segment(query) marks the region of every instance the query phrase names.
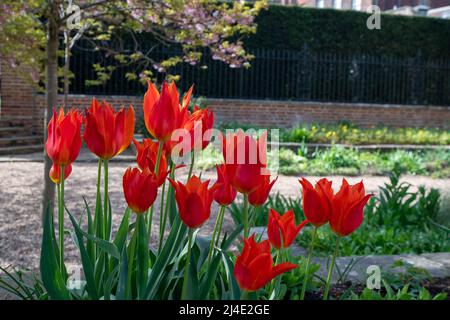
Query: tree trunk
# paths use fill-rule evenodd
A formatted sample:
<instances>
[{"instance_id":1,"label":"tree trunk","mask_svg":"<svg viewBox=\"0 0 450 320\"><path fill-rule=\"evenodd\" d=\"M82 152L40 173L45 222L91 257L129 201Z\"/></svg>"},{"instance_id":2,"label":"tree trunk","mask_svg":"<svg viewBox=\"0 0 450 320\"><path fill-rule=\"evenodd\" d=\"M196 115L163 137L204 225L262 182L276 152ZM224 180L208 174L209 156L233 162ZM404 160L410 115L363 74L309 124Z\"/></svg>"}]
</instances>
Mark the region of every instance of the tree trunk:
<instances>
[{"instance_id":1,"label":"tree trunk","mask_svg":"<svg viewBox=\"0 0 450 320\"><path fill-rule=\"evenodd\" d=\"M59 29L55 19L57 12L54 16L53 14L56 10L54 3L49 15L47 35L46 52L46 82L45 86L46 90L46 107L44 115L44 134L45 142L47 139L47 125L52 116L53 108L57 106L58 91L57 70L58 65ZM45 213L46 208L50 205L53 209L55 194L55 186L48 176L52 165L52 161L47 155L44 147L44 186L42 208L42 212Z\"/></svg>"},{"instance_id":2,"label":"tree trunk","mask_svg":"<svg viewBox=\"0 0 450 320\"><path fill-rule=\"evenodd\" d=\"M64 33L65 43L65 52L64 73L64 110L68 110L69 106L68 105L69 83L69 79L70 65L70 30L66 30Z\"/></svg>"}]
</instances>

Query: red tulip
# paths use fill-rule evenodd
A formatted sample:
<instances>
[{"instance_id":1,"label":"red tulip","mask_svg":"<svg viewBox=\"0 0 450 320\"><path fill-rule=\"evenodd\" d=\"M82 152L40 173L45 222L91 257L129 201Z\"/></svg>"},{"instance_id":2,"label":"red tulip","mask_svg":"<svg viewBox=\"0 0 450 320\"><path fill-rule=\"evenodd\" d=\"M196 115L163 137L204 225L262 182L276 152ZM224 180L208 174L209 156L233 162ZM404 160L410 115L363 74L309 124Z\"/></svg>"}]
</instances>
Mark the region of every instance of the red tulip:
<instances>
[{"instance_id":1,"label":"red tulip","mask_svg":"<svg viewBox=\"0 0 450 320\"><path fill-rule=\"evenodd\" d=\"M278 275L293 269L298 265L287 262L274 266L273 265L273 259L270 250L270 244L268 240L265 240L260 243L256 243L254 239L254 234L249 238L244 240L244 246L241 255L238 256L235 265L234 274L238 284L242 290L249 291L255 291L261 288Z\"/></svg>"},{"instance_id":2,"label":"red tulip","mask_svg":"<svg viewBox=\"0 0 450 320\"><path fill-rule=\"evenodd\" d=\"M58 165L53 164L50 170L49 175L50 179L56 184L58 184L60 182L61 176L61 166L56 166ZM64 167L64 182L69 177L72 171L72 166L73 165L69 164Z\"/></svg>"},{"instance_id":3,"label":"red tulip","mask_svg":"<svg viewBox=\"0 0 450 320\"><path fill-rule=\"evenodd\" d=\"M156 143L150 139L144 139L141 145L137 140L133 139L133 142L136 147L137 151L137 163L140 169L143 170L148 167L151 172L154 172L156 167L157 158L159 142ZM165 154L162 152L160 159L158 171L157 176L158 186L161 186L164 182L167 176L168 172L168 166Z\"/></svg>"},{"instance_id":4,"label":"red tulip","mask_svg":"<svg viewBox=\"0 0 450 320\"><path fill-rule=\"evenodd\" d=\"M252 136L244 134L243 130L238 130L237 134L230 134L225 138L223 140L223 153L226 164L232 178L231 183L238 191L244 194L248 194L254 191L264 182L265 176L267 174L266 163L266 141L267 135L263 134L257 141Z\"/></svg>"},{"instance_id":5,"label":"red tulip","mask_svg":"<svg viewBox=\"0 0 450 320\"><path fill-rule=\"evenodd\" d=\"M216 166L218 179L214 186L215 186L214 196L214 200L222 206L226 206L232 203L236 197L237 192L230 182L230 178L227 173L226 169L227 165Z\"/></svg>"},{"instance_id":6,"label":"red tulip","mask_svg":"<svg viewBox=\"0 0 450 320\"><path fill-rule=\"evenodd\" d=\"M147 211L154 202L157 196L157 191L158 187L157 180L154 174L147 168L141 171L139 168L128 168L123 177L123 187L125 198L130 209L139 214Z\"/></svg>"},{"instance_id":7,"label":"red tulip","mask_svg":"<svg viewBox=\"0 0 450 320\"><path fill-rule=\"evenodd\" d=\"M200 109L196 106L193 113L189 115L187 120L181 129L184 130L180 136L174 137L165 143L165 146L169 154L171 154L175 146L179 145L180 149L179 156L183 156L193 150L198 151L206 148L210 142L211 136L211 130L214 124L214 114L207 109ZM184 139L190 139L185 141Z\"/></svg>"},{"instance_id":8,"label":"red tulip","mask_svg":"<svg viewBox=\"0 0 450 320\"><path fill-rule=\"evenodd\" d=\"M53 115L48 125L48 135L46 143L46 151L48 155L53 161L55 165L59 166L63 165L66 166L75 161L78 156L82 144L80 131L82 122L82 116L77 110L70 110L65 116L64 111L61 107L58 115L54 109Z\"/></svg>"},{"instance_id":9,"label":"red tulip","mask_svg":"<svg viewBox=\"0 0 450 320\"><path fill-rule=\"evenodd\" d=\"M291 210L288 211L281 216L278 212L271 208L269 212L268 225L267 234L268 232L268 238L273 247L280 249L281 247L286 248L290 246L293 242L297 235L300 231L308 222L308 220L305 220L298 225L295 224L295 216L293 211ZM284 240L282 245L281 240Z\"/></svg>"},{"instance_id":10,"label":"red tulip","mask_svg":"<svg viewBox=\"0 0 450 320\"><path fill-rule=\"evenodd\" d=\"M270 176L268 175L264 175L263 178L262 185L258 186L256 190L249 194L248 199L250 204L256 207L262 206L266 201L273 186L276 181L277 181L278 177L270 183Z\"/></svg>"},{"instance_id":11,"label":"red tulip","mask_svg":"<svg viewBox=\"0 0 450 320\"><path fill-rule=\"evenodd\" d=\"M143 110L144 108L144 117L146 128L153 137L160 141L165 142L170 140L172 133L177 129L182 128L188 118L187 108L190 102L192 87L188 92L183 99L182 105L180 105L178 92L175 83L173 82L169 85L165 82L163 83L161 95L153 84L149 81L148 85L148 89L144 97Z\"/></svg>"},{"instance_id":12,"label":"red tulip","mask_svg":"<svg viewBox=\"0 0 450 320\"><path fill-rule=\"evenodd\" d=\"M179 182L169 179L175 190L175 196L181 219L190 228L198 228L209 218L211 211L211 207L215 187L208 189L209 180L202 182L197 176L193 175L185 185Z\"/></svg>"},{"instance_id":13,"label":"red tulip","mask_svg":"<svg viewBox=\"0 0 450 320\"><path fill-rule=\"evenodd\" d=\"M214 122L214 114L206 108L204 109L200 109L195 105L194 112L190 115L188 120L184 126L184 128L190 132L191 138L191 148L195 150L200 150L205 149L208 145L210 141L211 137L211 133L209 130L213 128Z\"/></svg>"},{"instance_id":14,"label":"red tulip","mask_svg":"<svg viewBox=\"0 0 450 320\"><path fill-rule=\"evenodd\" d=\"M339 192L335 195L332 203L333 205L333 209L330 220L330 227L338 236L345 236L355 231L361 224L364 218L363 211L364 207L371 196L371 194L365 194L365 189L362 181L354 185L350 186L344 178Z\"/></svg>"},{"instance_id":15,"label":"red tulip","mask_svg":"<svg viewBox=\"0 0 450 320\"><path fill-rule=\"evenodd\" d=\"M325 178L321 179L316 183L315 188L313 186L309 181L303 178L299 181L303 188L303 209L306 219L312 224L316 227L320 227L328 222L330 218L332 209L332 203L333 195L332 182Z\"/></svg>"},{"instance_id":16,"label":"red tulip","mask_svg":"<svg viewBox=\"0 0 450 320\"><path fill-rule=\"evenodd\" d=\"M86 111L86 117L84 135L84 139L89 149L100 158L104 160L108 160L124 151L130 144L134 134L135 122L135 114L132 105L126 111L123 107L116 113L108 103L104 100L101 104L93 97L91 105Z\"/></svg>"}]
</instances>

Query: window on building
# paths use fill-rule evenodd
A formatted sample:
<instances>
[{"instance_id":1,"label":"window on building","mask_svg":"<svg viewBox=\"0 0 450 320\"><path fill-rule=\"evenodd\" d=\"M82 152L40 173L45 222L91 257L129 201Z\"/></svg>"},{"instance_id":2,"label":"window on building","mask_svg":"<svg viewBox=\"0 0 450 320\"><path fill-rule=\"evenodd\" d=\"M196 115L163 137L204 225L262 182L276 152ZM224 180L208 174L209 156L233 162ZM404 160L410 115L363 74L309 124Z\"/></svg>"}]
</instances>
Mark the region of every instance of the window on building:
<instances>
[{"instance_id":1,"label":"window on building","mask_svg":"<svg viewBox=\"0 0 450 320\"><path fill-rule=\"evenodd\" d=\"M333 0L333 8L337 9L341 9L342 7L342 0Z\"/></svg>"},{"instance_id":2,"label":"window on building","mask_svg":"<svg viewBox=\"0 0 450 320\"><path fill-rule=\"evenodd\" d=\"M316 0L316 7L319 8L324 8L324 0Z\"/></svg>"},{"instance_id":3,"label":"window on building","mask_svg":"<svg viewBox=\"0 0 450 320\"><path fill-rule=\"evenodd\" d=\"M360 11L361 9L361 0L352 0L352 10Z\"/></svg>"}]
</instances>

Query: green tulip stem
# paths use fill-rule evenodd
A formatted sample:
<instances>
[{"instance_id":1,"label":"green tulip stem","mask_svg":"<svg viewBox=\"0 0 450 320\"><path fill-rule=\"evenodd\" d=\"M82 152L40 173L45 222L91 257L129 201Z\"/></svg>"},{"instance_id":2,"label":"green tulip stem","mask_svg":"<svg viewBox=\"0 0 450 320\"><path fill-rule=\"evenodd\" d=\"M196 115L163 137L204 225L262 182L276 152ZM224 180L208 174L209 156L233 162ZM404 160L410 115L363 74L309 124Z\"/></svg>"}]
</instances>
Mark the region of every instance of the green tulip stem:
<instances>
[{"instance_id":1,"label":"green tulip stem","mask_svg":"<svg viewBox=\"0 0 450 320\"><path fill-rule=\"evenodd\" d=\"M195 153L193 149L191 152L191 160L189 170L188 177L188 181L191 178L193 170L195 159Z\"/></svg>"},{"instance_id":2,"label":"green tulip stem","mask_svg":"<svg viewBox=\"0 0 450 320\"><path fill-rule=\"evenodd\" d=\"M59 239L59 257L61 274L63 275L65 274L64 269L64 178L65 180L64 173L64 165L61 165L60 170L61 172L60 177L60 181L58 191L59 191L58 198L58 221L59 235L58 233Z\"/></svg>"},{"instance_id":3,"label":"green tulip stem","mask_svg":"<svg viewBox=\"0 0 450 320\"><path fill-rule=\"evenodd\" d=\"M270 283L268 292L269 296L269 299L273 294L274 298L276 297L275 295L278 285L278 283L277 278L274 278ZM281 246L280 249L277 250L275 262L275 266L279 264L280 262L280 258L282 257L283 251L283 246ZM282 238L281 241L282 242L283 242Z\"/></svg>"},{"instance_id":4,"label":"green tulip stem","mask_svg":"<svg viewBox=\"0 0 450 320\"><path fill-rule=\"evenodd\" d=\"M160 211L159 222L159 239L161 242L161 235L164 234L163 224L164 216L164 202L166 185L166 181L165 180L162 186L162 189L160 203Z\"/></svg>"},{"instance_id":5,"label":"green tulip stem","mask_svg":"<svg viewBox=\"0 0 450 320\"><path fill-rule=\"evenodd\" d=\"M214 227L212 236L210 244L209 252L208 257L208 263L211 263L211 261L213 250L215 243L216 238L218 231L220 235L220 231L219 226L221 226L221 220L223 219L223 215L225 208L225 206L221 206L218 214L216 220Z\"/></svg>"},{"instance_id":6,"label":"green tulip stem","mask_svg":"<svg viewBox=\"0 0 450 320\"><path fill-rule=\"evenodd\" d=\"M108 160L104 160L104 193L103 220L103 231L104 239L108 241L109 241L108 228L109 222L108 222L110 218L109 216L108 209L108 198L109 200L108 191Z\"/></svg>"},{"instance_id":7,"label":"green tulip stem","mask_svg":"<svg viewBox=\"0 0 450 320\"><path fill-rule=\"evenodd\" d=\"M246 194L244 194L243 209L243 215L244 233L244 238L248 238L249 234L249 228L248 209L248 195Z\"/></svg>"},{"instance_id":8,"label":"green tulip stem","mask_svg":"<svg viewBox=\"0 0 450 320\"><path fill-rule=\"evenodd\" d=\"M317 234L318 227L314 227L314 229L313 233L309 247L307 260L305 270L305 274L301 293L300 300L304 300L305 295L307 286L309 281L309 272L311 259L314 247L314 244Z\"/></svg>"},{"instance_id":9,"label":"green tulip stem","mask_svg":"<svg viewBox=\"0 0 450 320\"><path fill-rule=\"evenodd\" d=\"M96 206L94 220L94 228L96 233L96 237L103 238L103 224L102 226L103 217L101 211L101 177L102 165L102 161L103 160L99 159L98 164L97 184L96 197Z\"/></svg>"},{"instance_id":10,"label":"green tulip stem","mask_svg":"<svg viewBox=\"0 0 450 320\"><path fill-rule=\"evenodd\" d=\"M249 292L245 290L244 289L241 293L240 300L249 300Z\"/></svg>"},{"instance_id":11,"label":"green tulip stem","mask_svg":"<svg viewBox=\"0 0 450 320\"><path fill-rule=\"evenodd\" d=\"M164 143L160 141L158 145L158 149L156 162L155 164L154 173L156 177L158 176L161 159L164 145ZM148 232L149 239L151 242L151 237L152 225L154 209L154 205L150 205L152 206L147 210L147 214L146 216L147 220ZM162 191L161 197L164 198L164 188Z\"/></svg>"},{"instance_id":12,"label":"green tulip stem","mask_svg":"<svg viewBox=\"0 0 450 320\"><path fill-rule=\"evenodd\" d=\"M337 238L335 247L332 259L331 265L330 265L327 277L326 284L323 297L323 300L328 300L329 290L330 290L331 278L333 270L335 263L336 258L339 250L340 236L337 237Z\"/></svg>"},{"instance_id":13,"label":"green tulip stem","mask_svg":"<svg viewBox=\"0 0 450 320\"><path fill-rule=\"evenodd\" d=\"M172 185L169 182L167 190L167 194L164 211L161 205L161 215L163 212L163 218L162 225L160 225L159 244L158 253L162 249L164 233L167 221L168 211L169 206L170 202L170 196L173 189ZM173 179L174 177L175 164L171 164L170 178Z\"/></svg>"},{"instance_id":14,"label":"green tulip stem","mask_svg":"<svg viewBox=\"0 0 450 320\"><path fill-rule=\"evenodd\" d=\"M223 223L224 217L226 206L222 206L222 214L220 218L218 232L216 239L216 246L220 245L219 244L221 234Z\"/></svg>"},{"instance_id":15,"label":"green tulip stem","mask_svg":"<svg viewBox=\"0 0 450 320\"><path fill-rule=\"evenodd\" d=\"M181 299L186 301L187 297L187 296L189 272L191 256L191 250L193 237L194 229L190 228L189 227L188 242L188 250L186 258L186 262L185 266L183 283Z\"/></svg>"}]
</instances>

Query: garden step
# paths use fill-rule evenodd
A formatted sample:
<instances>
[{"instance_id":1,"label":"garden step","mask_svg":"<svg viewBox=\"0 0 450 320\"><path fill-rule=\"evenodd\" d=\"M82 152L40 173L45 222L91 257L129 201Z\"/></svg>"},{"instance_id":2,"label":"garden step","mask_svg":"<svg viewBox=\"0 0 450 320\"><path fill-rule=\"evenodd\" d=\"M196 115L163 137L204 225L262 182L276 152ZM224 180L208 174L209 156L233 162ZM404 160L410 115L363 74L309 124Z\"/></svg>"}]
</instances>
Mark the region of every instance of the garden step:
<instances>
[{"instance_id":1,"label":"garden step","mask_svg":"<svg viewBox=\"0 0 450 320\"><path fill-rule=\"evenodd\" d=\"M15 146L5 147L0 147L0 155L24 154L38 152L43 150L43 144L36 144L34 145Z\"/></svg>"},{"instance_id":2,"label":"garden step","mask_svg":"<svg viewBox=\"0 0 450 320\"><path fill-rule=\"evenodd\" d=\"M0 127L0 138L7 138L15 135L22 134L25 132L27 132L28 129L22 126L3 126L5 127Z\"/></svg>"},{"instance_id":3,"label":"garden step","mask_svg":"<svg viewBox=\"0 0 450 320\"><path fill-rule=\"evenodd\" d=\"M24 121L25 120L33 120L33 117L31 116L3 116L1 117L0 118L0 127L23 126L22 125Z\"/></svg>"},{"instance_id":4,"label":"garden step","mask_svg":"<svg viewBox=\"0 0 450 320\"><path fill-rule=\"evenodd\" d=\"M29 145L33 145L42 143L43 139L43 136L37 135L33 135L29 136L25 135L26 136L16 136L6 137L0 138L0 147L7 147Z\"/></svg>"}]
</instances>

